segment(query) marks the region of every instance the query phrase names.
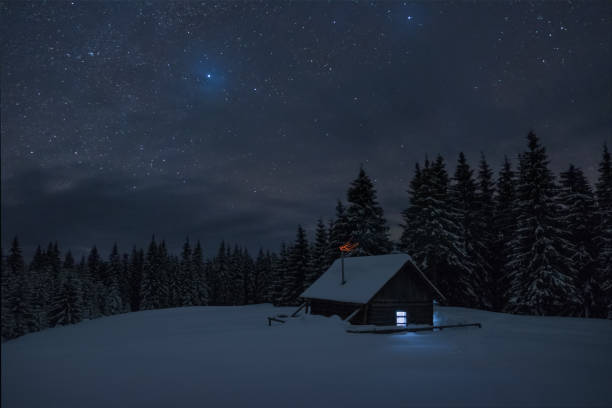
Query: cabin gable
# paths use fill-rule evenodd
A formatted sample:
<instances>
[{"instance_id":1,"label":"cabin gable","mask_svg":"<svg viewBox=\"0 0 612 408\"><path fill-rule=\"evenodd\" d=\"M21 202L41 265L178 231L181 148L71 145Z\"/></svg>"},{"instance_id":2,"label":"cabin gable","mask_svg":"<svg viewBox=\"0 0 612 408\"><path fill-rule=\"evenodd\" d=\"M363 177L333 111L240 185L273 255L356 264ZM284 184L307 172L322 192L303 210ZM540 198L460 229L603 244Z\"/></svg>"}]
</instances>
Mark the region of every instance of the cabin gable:
<instances>
[{"instance_id":1,"label":"cabin gable","mask_svg":"<svg viewBox=\"0 0 612 408\"><path fill-rule=\"evenodd\" d=\"M351 322L355 324L362 323L380 325L396 325L396 312L401 311L406 312L406 323L419 324L433 324L433 292L430 286L419 276L412 263L406 263L396 275L385 284Z\"/></svg>"}]
</instances>

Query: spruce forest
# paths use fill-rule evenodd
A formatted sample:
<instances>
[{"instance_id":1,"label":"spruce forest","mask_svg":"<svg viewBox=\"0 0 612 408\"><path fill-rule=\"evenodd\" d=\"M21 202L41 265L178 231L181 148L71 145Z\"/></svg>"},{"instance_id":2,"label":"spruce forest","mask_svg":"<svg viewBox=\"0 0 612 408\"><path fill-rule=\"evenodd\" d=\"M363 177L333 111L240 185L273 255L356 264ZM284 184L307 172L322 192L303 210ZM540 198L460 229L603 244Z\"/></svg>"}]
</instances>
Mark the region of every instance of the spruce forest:
<instances>
[{"instance_id":1,"label":"spruce forest","mask_svg":"<svg viewBox=\"0 0 612 408\"><path fill-rule=\"evenodd\" d=\"M244 248L224 242L215 250L205 252L199 242L186 241L180 254L169 254L164 241L153 238L146 249L134 247L129 253L122 253L115 244L108 259L102 259L95 245L82 259L75 260L70 251L61 252L57 243L51 243L43 250L40 246L29 263L25 262L17 236L2 261L2 340L10 339L47 328L120 313L174 307L210 305L242 305L268 302L278 305L298 305L301 292L318 278L340 254L338 247L348 241L360 243L351 256L379 255L398 251L408 253L447 297L448 304L510 313L608 318L612 317L612 162L607 146L603 147L596 183L592 187L581 169L570 164L557 178L550 169L546 151L535 134L531 131L527 137L527 148L515 160L505 159L498 172L490 166L483 155L474 169L462 152L458 157L454 174L450 175L444 158L440 156L416 165L407 196L399 242L391 242L388 227L373 184L363 168L348 190L346 203L337 202L334 219L326 222L319 218L312 241L302 227L298 226L295 241L282 244L279 253L261 250L254 257Z\"/></svg>"}]
</instances>

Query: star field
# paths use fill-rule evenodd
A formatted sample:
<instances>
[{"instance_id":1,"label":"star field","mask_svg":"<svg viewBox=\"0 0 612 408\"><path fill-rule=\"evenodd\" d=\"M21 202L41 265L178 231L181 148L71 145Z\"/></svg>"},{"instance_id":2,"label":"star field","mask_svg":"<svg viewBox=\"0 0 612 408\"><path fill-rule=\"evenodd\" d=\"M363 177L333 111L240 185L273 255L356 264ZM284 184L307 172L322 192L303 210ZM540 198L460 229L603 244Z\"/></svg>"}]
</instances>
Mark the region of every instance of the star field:
<instances>
[{"instance_id":1,"label":"star field","mask_svg":"<svg viewBox=\"0 0 612 408\"><path fill-rule=\"evenodd\" d=\"M144 243L154 232L177 247L186 235L202 239L209 251L222 239L276 249L281 240L290 240L298 222L310 228L319 216L329 217L362 163L375 182L392 231L396 231L402 209L408 205L407 188L415 162L441 152L452 170L458 153L463 150L473 165L482 151L497 171L505 154L512 158L523 149L525 133L533 127L549 150L555 172L572 161L593 178L602 143L611 143L611 5L607 2L417 2L218 2L72 2L7 2L0 5L2 18L2 244L18 233L27 249L53 239L78 252L95 243L106 249L116 239L123 248Z\"/></svg>"}]
</instances>

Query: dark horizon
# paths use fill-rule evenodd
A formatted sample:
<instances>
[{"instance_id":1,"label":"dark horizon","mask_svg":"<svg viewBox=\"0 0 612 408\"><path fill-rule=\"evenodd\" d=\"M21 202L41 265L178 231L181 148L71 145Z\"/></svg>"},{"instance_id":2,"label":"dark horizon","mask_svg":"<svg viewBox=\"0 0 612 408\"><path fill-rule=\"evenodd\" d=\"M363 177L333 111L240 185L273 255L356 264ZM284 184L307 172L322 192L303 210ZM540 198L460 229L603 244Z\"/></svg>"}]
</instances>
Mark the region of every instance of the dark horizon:
<instances>
[{"instance_id":1,"label":"dark horizon","mask_svg":"<svg viewBox=\"0 0 612 408\"><path fill-rule=\"evenodd\" d=\"M573 162L594 182L604 142L612 146L612 80L610 2L572 3L336 3L222 3L203 6L192 3L2 3L3 50L1 131L2 245L5 254L14 235L18 235L27 258L37 246L56 240L64 253L69 248L77 257L95 245L105 257L116 240L122 252L147 245L153 233L176 253L186 238L201 239L206 257L214 255L221 240L246 246L253 255L259 246L276 252L282 241L293 241L298 223L312 235L317 218L331 219L337 198L342 200L361 163L374 182L394 240L399 235L400 212L408 206L408 185L416 163L441 153L451 176L460 150L474 169L482 151L496 175L506 154L516 166L516 154L525 150L527 132L532 128L546 147L555 176Z\"/></svg>"}]
</instances>

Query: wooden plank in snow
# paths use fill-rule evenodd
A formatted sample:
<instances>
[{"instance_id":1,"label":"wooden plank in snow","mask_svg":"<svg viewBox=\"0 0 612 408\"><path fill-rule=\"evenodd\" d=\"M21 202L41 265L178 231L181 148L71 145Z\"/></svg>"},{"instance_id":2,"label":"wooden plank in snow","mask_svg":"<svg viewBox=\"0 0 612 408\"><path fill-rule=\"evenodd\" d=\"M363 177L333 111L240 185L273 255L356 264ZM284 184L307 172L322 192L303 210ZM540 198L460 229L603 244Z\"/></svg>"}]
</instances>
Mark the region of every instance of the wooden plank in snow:
<instances>
[{"instance_id":1,"label":"wooden plank in snow","mask_svg":"<svg viewBox=\"0 0 612 408\"><path fill-rule=\"evenodd\" d=\"M449 325L435 326L415 327L411 328L407 327L387 328L381 329L368 329L364 330L354 329L347 329L346 331L349 333L362 333L383 334L387 334L403 332L409 332L430 331L436 329L441 330L447 328L467 327L474 326L480 328L482 327L481 323L469 323L467 324L461 324Z\"/></svg>"}]
</instances>

